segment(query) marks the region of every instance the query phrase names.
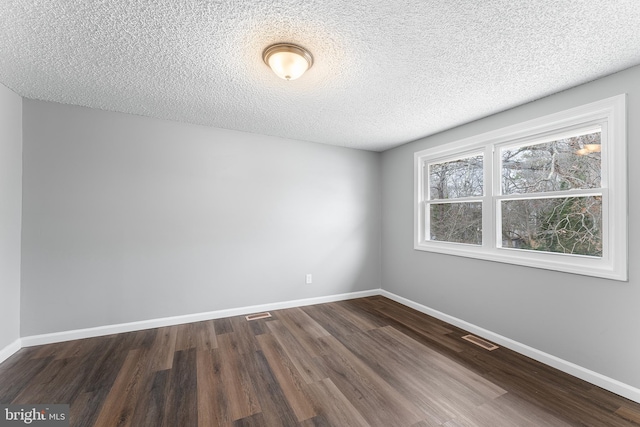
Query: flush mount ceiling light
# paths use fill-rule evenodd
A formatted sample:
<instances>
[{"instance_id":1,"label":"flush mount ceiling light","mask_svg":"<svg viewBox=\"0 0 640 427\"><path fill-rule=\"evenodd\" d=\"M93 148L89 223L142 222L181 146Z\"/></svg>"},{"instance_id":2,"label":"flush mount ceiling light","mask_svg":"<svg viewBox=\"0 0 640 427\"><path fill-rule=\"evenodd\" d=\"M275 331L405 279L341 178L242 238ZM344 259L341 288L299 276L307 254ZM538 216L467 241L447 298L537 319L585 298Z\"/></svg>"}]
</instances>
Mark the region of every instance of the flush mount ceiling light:
<instances>
[{"instance_id":1,"label":"flush mount ceiling light","mask_svg":"<svg viewBox=\"0 0 640 427\"><path fill-rule=\"evenodd\" d=\"M313 58L310 52L302 47L293 44L285 43L280 43L269 46L263 51L263 60L273 71L277 75L281 78L287 80L295 80L304 74L313 64Z\"/></svg>"}]
</instances>

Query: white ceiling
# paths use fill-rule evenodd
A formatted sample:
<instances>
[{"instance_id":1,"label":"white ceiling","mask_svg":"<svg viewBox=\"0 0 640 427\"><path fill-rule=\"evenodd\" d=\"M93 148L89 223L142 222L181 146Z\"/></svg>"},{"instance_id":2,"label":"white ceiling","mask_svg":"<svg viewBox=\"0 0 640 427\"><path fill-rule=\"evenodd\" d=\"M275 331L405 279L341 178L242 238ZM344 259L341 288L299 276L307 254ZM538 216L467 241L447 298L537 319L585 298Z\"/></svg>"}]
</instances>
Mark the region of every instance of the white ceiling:
<instances>
[{"instance_id":1,"label":"white ceiling","mask_svg":"<svg viewBox=\"0 0 640 427\"><path fill-rule=\"evenodd\" d=\"M640 63L640 0L393 0L246 0L0 0L0 82L25 97L231 129L370 150L381 151L550 94ZM314 66L300 79L289 82L277 78L260 59L264 47L277 42L291 42L307 47L314 56Z\"/></svg>"}]
</instances>

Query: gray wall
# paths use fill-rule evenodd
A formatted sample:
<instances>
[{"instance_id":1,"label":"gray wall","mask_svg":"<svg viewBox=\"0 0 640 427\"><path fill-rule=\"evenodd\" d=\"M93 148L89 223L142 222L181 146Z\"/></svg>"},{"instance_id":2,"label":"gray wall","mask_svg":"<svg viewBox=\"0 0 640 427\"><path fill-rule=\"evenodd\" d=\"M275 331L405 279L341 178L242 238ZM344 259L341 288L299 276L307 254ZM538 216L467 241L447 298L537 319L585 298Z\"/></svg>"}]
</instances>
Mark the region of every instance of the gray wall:
<instances>
[{"instance_id":1,"label":"gray wall","mask_svg":"<svg viewBox=\"0 0 640 427\"><path fill-rule=\"evenodd\" d=\"M20 264L21 230L22 181L22 98L0 84L0 351L20 337Z\"/></svg>"},{"instance_id":2,"label":"gray wall","mask_svg":"<svg viewBox=\"0 0 640 427\"><path fill-rule=\"evenodd\" d=\"M383 289L561 358L636 387L640 387L640 310L638 305L640 301L640 227L635 219L640 217L640 170L637 166L640 162L640 66L630 69L534 102L383 153L382 160L383 202ZM615 95L628 92L629 218L629 282L621 282L413 250L413 155L416 151L468 137Z\"/></svg>"},{"instance_id":3,"label":"gray wall","mask_svg":"<svg viewBox=\"0 0 640 427\"><path fill-rule=\"evenodd\" d=\"M24 99L24 180L22 276L22 336L38 334L372 289L380 288L380 154L197 126ZM313 285L305 285L305 273L313 273Z\"/></svg>"},{"instance_id":4,"label":"gray wall","mask_svg":"<svg viewBox=\"0 0 640 427\"><path fill-rule=\"evenodd\" d=\"M636 387L640 387L640 372L636 366L640 355L640 283L638 262L640 229L632 220L640 215L639 170L633 161L639 161L640 67L634 68L381 154L371 153L29 100L23 100L24 144L22 271L22 336L354 291L383 287L387 290ZM630 169L630 281L626 283L413 250L413 152L460 139L625 92L628 93L628 150ZM0 92L2 127L0 182L2 249L2 297L0 348L17 338L17 319L20 211L20 98L6 91ZM304 285L304 273L314 273L314 285ZM382 259L379 237L382 224Z\"/></svg>"}]
</instances>

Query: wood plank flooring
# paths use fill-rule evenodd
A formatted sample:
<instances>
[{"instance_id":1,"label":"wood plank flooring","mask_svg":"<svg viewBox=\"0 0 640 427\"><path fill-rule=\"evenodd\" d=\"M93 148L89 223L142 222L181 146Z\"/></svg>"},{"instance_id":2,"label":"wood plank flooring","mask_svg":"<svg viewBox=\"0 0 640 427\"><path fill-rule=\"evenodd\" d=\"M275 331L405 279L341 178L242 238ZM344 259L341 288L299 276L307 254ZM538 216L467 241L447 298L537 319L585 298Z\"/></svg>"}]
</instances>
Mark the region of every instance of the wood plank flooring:
<instances>
[{"instance_id":1,"label":"wood plank flooring","mask_svg":"<svg viewBox=\"0 0 640 427\"><path fill-rule=\"evenodd\" d=\"M226 426L314 426L449 427L596 426L619 427L640 426L640 405L503 348L490 352L461 339L467 332L382 297L369 298L274 311L271 318L248 321L241 316L22 349L0 366L0 403L67 403L71 405L71 426L193 427Z\"/></svg>"}]
</instances>

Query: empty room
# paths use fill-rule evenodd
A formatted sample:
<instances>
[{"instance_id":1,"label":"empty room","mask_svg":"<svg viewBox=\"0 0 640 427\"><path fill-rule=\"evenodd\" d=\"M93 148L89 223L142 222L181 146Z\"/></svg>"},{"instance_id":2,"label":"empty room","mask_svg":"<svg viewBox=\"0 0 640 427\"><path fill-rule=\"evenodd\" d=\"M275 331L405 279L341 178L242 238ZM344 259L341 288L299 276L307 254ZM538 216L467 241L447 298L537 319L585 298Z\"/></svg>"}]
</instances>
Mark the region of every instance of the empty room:
<instances>
[{"instance_id":1,"label":"empty room","mask_svg":"<svg viewBox=\"0 0 640 427\"><path fill-rule=\"evenodd\" d=\"M276 426L401 427L640 426L640 248L635 245L640 214L640 147L640 1L386 1L62 0L4 0L0 6L0 426L122 426L143 427Z\"/></svg>"}]
</instances>

